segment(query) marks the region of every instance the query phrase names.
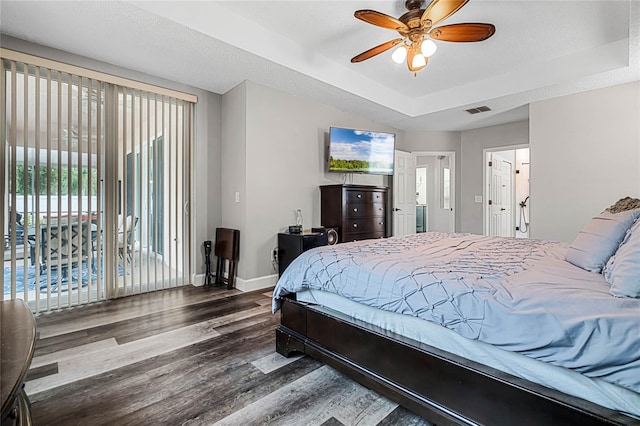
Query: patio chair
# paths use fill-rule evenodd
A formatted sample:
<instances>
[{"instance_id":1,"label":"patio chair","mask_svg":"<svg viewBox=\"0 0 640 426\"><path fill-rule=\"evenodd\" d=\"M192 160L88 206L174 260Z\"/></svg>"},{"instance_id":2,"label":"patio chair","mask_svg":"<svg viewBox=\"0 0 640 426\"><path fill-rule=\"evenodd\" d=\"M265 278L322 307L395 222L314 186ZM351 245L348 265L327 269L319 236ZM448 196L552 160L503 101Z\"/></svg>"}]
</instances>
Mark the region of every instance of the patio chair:
<instances>
[{"instance_id":1,"label":"patio chair","mask_svg":"<svg viewBox=\"0 0 640 426\"><path fill-rule=\"evenodd\" d=\"M24 245L24 227L22 222L23 214L16 212L15 231L15 246ZM8 233L6 237L9 242L13 234L13 225L11 221L9 221L8 226ZM11 212L10 210L8 218L11 218Z\"/></svg>"},{"instance_id":2,"label":"patio chair","mask_svg":"<svg viewBox=\"0 0 640 426\"><path fill-rule=\"evenodd\" d=\"M40 230L41 234L40 247L41 251L40 264L41 273L44 273L47 267L53 268L57 268L58 264L62 266L61 271L61 275L63 279L67 278L69 259L74 269L81 261L91 259L93 264L93 251L92 247L95 236L95 231L91 229L91 239L86 239L87 229L90 224L87 220L80 222L72 218L61 218L56 220L51 220L49 224L41 224Z\"/></svg>"},{"instance_id":3,"label":"patio chair","mask_svg":"<svg viewBox=\"0 0 640 426\"><path fill-rule=\"evenodd\" d=\"M129 265L133 264L133 253L135 249L135 235L138 218L131 215L128 215L121 223L118 232L118 254L121 260Z\"/></svg>"}]
</instances>

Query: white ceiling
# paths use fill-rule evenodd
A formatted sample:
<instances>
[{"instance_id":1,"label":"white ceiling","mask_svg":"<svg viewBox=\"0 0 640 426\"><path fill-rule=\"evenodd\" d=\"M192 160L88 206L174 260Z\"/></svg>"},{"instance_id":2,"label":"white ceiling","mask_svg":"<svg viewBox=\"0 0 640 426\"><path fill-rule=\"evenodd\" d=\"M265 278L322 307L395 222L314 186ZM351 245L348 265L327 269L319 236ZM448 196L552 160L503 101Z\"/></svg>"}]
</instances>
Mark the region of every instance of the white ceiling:
<instances>
[{"instance_id":1,"label":"white ceiling","mask_svg":"<svg viewBox=\"0 0 640 426\"><path fill-rule=\"evenodd\" d=\"M397 37L397 33L362 22L352 16L356 9L372 9L397 17L406 11L403 1L393 0L220 1L64 2L4 1L0 2L0 29L3 34L74 53L222 94L244 80L252 80L293 94L307 97L403 130L462 130L527 119L529 102L640 79L640 0L567 1L473 0L442 24L465 22L487 22L495 25L497 34L484 42L461 44L438 42L438 51L416 78L405 66L392 63L389 51L358 64L350 64L350 58L378 44ZM482 105L490 106L491 112L469 116L465 109Z\"/></svg>"}]
</instances>

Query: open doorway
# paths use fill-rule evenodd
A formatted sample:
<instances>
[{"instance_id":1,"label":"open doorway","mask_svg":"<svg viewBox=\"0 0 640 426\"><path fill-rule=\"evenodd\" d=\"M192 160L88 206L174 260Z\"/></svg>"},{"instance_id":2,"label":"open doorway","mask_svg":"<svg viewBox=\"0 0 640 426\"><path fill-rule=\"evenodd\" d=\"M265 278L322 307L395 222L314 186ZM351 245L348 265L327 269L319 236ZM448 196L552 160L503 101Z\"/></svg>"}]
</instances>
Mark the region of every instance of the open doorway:
<instances>
[{"instance_id":1,"label":"open doorway","mask_svg":"<svg viewBox=\"0 0 640 426\"><path fill-rule=\"evenodd\" d=\"M484 212L484 235L523 238L529 238L529 208L530 204L529 189L529 171L530 161L528 146L517 146L484 151L485 164L484 181L484 199L486 200Z\"/></svg>"},{"instance_id":2,"label":"open doorway","mask_svg":"<svg viewBox=\"0 0 640 426\"><path fill-rule=\"evenodd\" d=\"M454 180L455 172L455 152L421 152L416 154L416 232L455 232L455 184Z\"/></svg>"}]
</instances>

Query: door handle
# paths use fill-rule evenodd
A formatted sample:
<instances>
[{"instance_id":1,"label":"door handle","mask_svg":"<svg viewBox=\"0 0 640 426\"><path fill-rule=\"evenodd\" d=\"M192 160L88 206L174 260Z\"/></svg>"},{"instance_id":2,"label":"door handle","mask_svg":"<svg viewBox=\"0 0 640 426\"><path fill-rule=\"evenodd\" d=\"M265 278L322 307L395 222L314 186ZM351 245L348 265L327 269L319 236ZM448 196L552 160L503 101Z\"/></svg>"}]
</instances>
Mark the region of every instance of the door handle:
<instances>
[{"instance_id":1,"label":"door handle","mask_svg":"<svg viewBox=\"0 0 640 426\"><path fill-rule=\"evenodd\" d=\"M507 210L504 208L499 209L502 211L503 211Z\"/></svg>"},{"instance_id":2,"label":"door handle","mask_svg":"<svg viewBox=\"0 0 640 426\"><path fill-rule=\"evenodd\" d=\"M397 208L393 208L393 211L400 211L403 209Z\"/></svg>"}]
</instances>

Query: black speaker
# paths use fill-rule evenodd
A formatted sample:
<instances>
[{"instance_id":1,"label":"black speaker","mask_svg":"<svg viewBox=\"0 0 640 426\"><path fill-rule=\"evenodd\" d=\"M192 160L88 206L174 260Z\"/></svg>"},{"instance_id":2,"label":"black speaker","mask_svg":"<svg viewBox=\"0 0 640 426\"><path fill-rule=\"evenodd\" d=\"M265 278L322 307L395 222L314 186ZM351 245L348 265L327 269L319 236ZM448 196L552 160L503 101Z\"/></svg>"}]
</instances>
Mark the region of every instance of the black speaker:
<instances>
[{"instance_id":1,"label":"black speaker","mask_svg":"<svg viewBox=\"0 0 640 426\"><path fill-rule=\"evenodd\" d=\"M312 233L313 232L325 232L327 233L328 245L334 245L338 243L339 241L339 229L337 228L331 228L319 227L317 228L311 228Z\"/></svg>"},{"instance_id":2,"label":"black speaker","mask_svg":"<svg viewBox=\"0 0 640 426\"><path fill-rule=\"evenodd\" d=\"M328 232L313 232L308 234L300 234L278 233L278 268L279 276L283 275L282 274L289 264L303 252L316 247L324 246L328 244Z\"/></svg>"},{"instance_id":3,"label":"black speaker","mask_svg":"<svg viewBox=\"0 0 640 426\"><path fill-rule=\"evenodd\" d=\"M334 245L338 243L339 241L339 234L337 230L338 229L330 228L327 229L328 245Z\"/></svg>"}]
</instances>

